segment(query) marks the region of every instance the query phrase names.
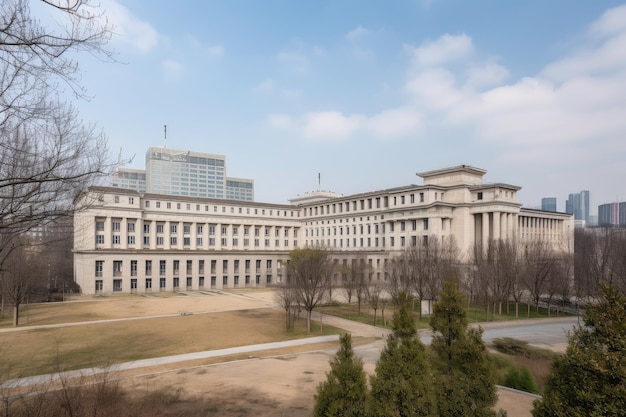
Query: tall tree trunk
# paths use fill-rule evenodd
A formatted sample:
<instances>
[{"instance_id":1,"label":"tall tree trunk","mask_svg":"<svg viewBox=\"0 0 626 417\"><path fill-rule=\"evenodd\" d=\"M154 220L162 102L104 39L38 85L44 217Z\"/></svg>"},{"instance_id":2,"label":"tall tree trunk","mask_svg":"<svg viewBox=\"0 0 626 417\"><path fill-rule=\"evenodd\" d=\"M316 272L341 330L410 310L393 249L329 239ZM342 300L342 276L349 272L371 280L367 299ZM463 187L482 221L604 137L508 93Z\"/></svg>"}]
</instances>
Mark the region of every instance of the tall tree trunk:
<instances>
[{"instance_id":1,"label":"tall tree trunk","mask_svg":"<svg viewBox=\"0 0 626 417\"><path fill-rule=\"evenodd\" d=\"M13 310L13 324L15 327L19 326L19 303L16 302L14 305Z\"/></svg>"},{"instance_id":2,"label":"tall tree trunk","mask_svg":"<svg viewBox=\"0 0 626 417\"><path fill-rule=\"evenodd\" d=\"M307 310L307 334L310 334L311 332L311 324L312 310Z\"/></svg>"}]
</instances>

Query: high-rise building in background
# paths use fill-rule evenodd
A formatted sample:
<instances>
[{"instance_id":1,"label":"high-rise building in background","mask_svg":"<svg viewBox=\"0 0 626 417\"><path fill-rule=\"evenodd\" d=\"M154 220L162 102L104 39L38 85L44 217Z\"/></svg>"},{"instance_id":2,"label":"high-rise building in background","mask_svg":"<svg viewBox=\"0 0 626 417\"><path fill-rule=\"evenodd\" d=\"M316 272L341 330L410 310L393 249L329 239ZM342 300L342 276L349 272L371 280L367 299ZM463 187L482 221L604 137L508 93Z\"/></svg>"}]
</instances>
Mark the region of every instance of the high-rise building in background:
<instances>
[{"instance_id":1,"label":"high-rise building in background","mask_svg":"<svg viewBox=\"0 0 626 417\"><path fill-rule=\"evenodd\" d=\"M577 220L584 221L585 223L589 223L589 219L590 195L588 190L584 190L579 193L570 194L566 202L566 213L574 215L574 219Z\"/></svg>"},{"instance_id":2,"label":"high-rise building in background","mask_svg":"<svg viewBox=\"0 0 626 417\"><path fill-rule=\"evenodd\" d=\"M626 202L616 202L612 203L603 204L598 206L598 226L626 226Z\"/></svg>"},{"instance_id":3,"label":"high-rise building in background","mask_svg":"<svg viewBox=\"0 0 626 417\"><path fill-rule=\"evenodd\" d=\"M544 211L556 212L557 210L557 199L554 197L545 197L547 198L542 198L541 205L541 209Z\"/></svg>"},{"instance_id":4,"label":"high-rise building in background","mask_svg":"<svg viewBox=\"0 0 626 417\"><path fill-rule=\"evenodd\" d=\"M252 179L232 178L226 177L226 156L220 155L157 147L150 147L146 153L146 170L141 170L124 168L120 168L113 174L111 183L114 187L135 190L141 193L223 199L254 201L254 183Z\"/></svg>"},{"instance_id":5,"label":"high-rise building in background","mask_svg":"<svg viewBox=\"0 0 626 417\"><path fill-rule=\"evenodd\" d=\"M118 168L112 175L111 182L112 186L120 188L136 190L141 193L146 193L146 171L142 170L127 168Z\"/></svg>"}]
</instances>

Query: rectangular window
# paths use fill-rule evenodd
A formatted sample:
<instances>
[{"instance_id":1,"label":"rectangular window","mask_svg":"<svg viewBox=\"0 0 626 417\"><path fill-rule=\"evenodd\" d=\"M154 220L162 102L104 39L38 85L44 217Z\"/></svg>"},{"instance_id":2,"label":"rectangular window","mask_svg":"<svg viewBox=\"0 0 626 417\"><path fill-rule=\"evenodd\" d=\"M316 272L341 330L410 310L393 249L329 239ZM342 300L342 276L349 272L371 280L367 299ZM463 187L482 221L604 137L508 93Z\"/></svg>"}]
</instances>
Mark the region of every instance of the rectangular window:
<instances>
[{"instance_id":1,"label":"rectangular window","mask_svg":"<svg viewBox=\"0 0 626 417\"><path fill-rule=\"evenodd\" d=\"M228 278L227 276L223 276L223 285L225 288L228 284Z\"/></svg>"},{"instance_id":2,"label":"rectangular window","mask_svg":"<svg viewBox=\"0 0 626 417\"><path fill-rule=\"evenodd\" d=\"M175 288L179 288L180 285L179 282L180 281L178 277L174 277L173 280L173 287Z\"/></svg>"},{"instance_id":3,"label":"rectangular window","mask_svg":"<svg viewBox=\"0 0 626 417\"><path fill-rule=\"evenodd\" d=\"M122 291L122 280L120 279L114 279L113 282L113 291L118 292Z\"/></svg>"},{"instance_id":4,"label":"rectangular window","mask_svg":"<svg viewBox=\"0 0 626 417\"><path fill-rule=\"evenodd\" d=\"M134 233L135 231L135 223L128 223L127 226L127 231L130 233Z\"/></svg>"},{"instance_id":5,"label":"rectangular window","mask_svg":"<svg viewBox=\"0 0 626 417\"><path fill-rule=\"evenodd\" d=\"M165 275L166 273L166 260L160 260L159 263L159 269L160 275Z\"/></svg>"},{"instance_id":6,"label":"rectangular window","mask_svg":"<svg viewBox=\"0 0 626 417\"><path fill-rule=\"evenodd\" d=\"M205 262L204 260L199 260L198 262L199 272L200 274L204 274Z\"/></svg>"},{"instance_id":7,"label":"rectangular window","mask_svg":"<svg viewBox=\"0 0 626 417\"><path fill-rule=\"evenodd\" d=\"M150 224L148 223L144 223L143 228L144 233L149 233L150 231Z\"/></svg>"},{"instance_id":8,"label":"rectangular window","mask_svg":"<svg viewBox=\"0 0 626 417\"><path fill-rule=\"evenodd\" d=\"M166 278L162 277L159 280L159 288L161 289L165 289L166 287Z\"/></svg>"},{"instance_id":9,"label":"rectangular window","mask_svg":"<svg viewBox=\"0 0 626 417\"><path fill-rule=\"evenodd\" d=\"M216 278L215 276L211 276L211 288L215 288L216 286Z\"/></svg>"},{"instance_id":10,"label":"rectangular window","mask_svg":"<svg viewBox=\"0 0 626 417\"><path fill-rule=\"evenodd\" d=\"M173 273L174 275L178 275L179 273L180 265L180 261L178 260L174 260L173 263Z\"/></svg>"},{"instance_id":11,"label":"rectangular window","mask_svg":"<svg viewBox=\"0 0 626 417\"><path fill-rule=\"evenodd\" d=\"M423 203L424 201L424 193L422 192L420 192L419 195L420 202Z\"/></svg>"},{"instance_id":12,"label":"rectangular window","mask_svg":"<svg viewBox=\"0 0 626 417\"><path fill-rule=\"evenodd\" d=\"M199 288L204 288L205 283L204 282L204 276L200 276L199 279Z\"/></svg>"},{"instance_id":13,"label":"rectangular window","mask_svg":"<svg viewBox=\"0 0 626 417\"><path fill-rule=\"evenodd\" d=\"M104 235L103 235L99 234L101 235L96 235L96 244L104 244Z\"/></svg>"},{"instance_id":14,"label":"rectangular window","mask_svg":"<svg viewBox=\"0 0 626 417\"><path fill-rule=\"evenodd\" d=\"M423 230L428 230L429 226L428 218L424 219L423 220Z\"/></svg>"},{"instance_id":15,"label":"rectangular window","mask_svg":"<svg viewBox=\"0 0 626 417\"><path fill-rule=\"evenodd\" d=\"M152 289L152 279L150 278L146 278L145 281L145 289L148 290Z\"/></svg>"},{"instance_id":16,"label":"rectangular window","mask_svg":"<svg viewBox=\"0 0 626 417\"><path fill-rule=\"evenodd\" d=\"M135 245L135 236L127 236L127 241L128 245Z\"/></svg>"},{"instance_id":17,"label":"rectangular window","mask_svg":"<svg viewBox=\"0 0 626 417\"><path fill-rule=\"evenodd\" d=\"M186 280L186 286L187 288L191 288L192 286L192 277L187 277Z\"/></svg>"},{"instance_id":18,"label":"rectangular window","mask_svg":"<svg viewBox=\"0 0 626 417\"><path fill-rule=\"evenodd\" d=\"M98 293L103 291L103 281L101 280L96 280L95 283L95 292Z\"/></svg>"},{"instance_id":19,"label":"rectangular window","mask_svg":"<svg viewBox=\"0 0 626 417\"><path fill-rule=\"evenodd\" d=\"M132 279L131 280L131 292L136 291L137 287L137 280L138 279L134 278Z\"/></svg>"},{"instance_id":20,"label":"rectangular window","mask_svg":"<svg viewBox=\"0 0 626 417\"><path fill-rule=\"evenodd\" d=\"M156 238L156 242L157 246L163 246L164 244L164 240L163 236L157 236Z\"/></svg>"},{"instance_id":21,"label":"rectangular window","mask_svg":"<svg viewBox=\"0 0 626 417\"><path fill-rule=\"evenodd\" d=\"M150 238L149 236L145 236L144 235L143 240L144 245L149 246L150 244Z\"/></svg>"},{"instance_id":22,"label":"rectangular window","mask_svg":"<svg viewBox=\"0 0 626 417\"><path fill-rule=\"evenodd\" d=\"M482 200L483 198L483 194L482 192L478 192L477 194L477 198L478 200Z\"/></svg>"},{"instance_id":23,"label":"rectangular window","mask_svg":"<svg viewBox=\"0 0 626 417\"><path fill-rule=\"evenodd\" d=\"M112 231L115 232L120 232L121 228L121 223L118 221L113 221L112 224Z\"/></svg>"},{"instance_id":24,"label":"rectangular window","mask_svg":"<svg viewBox=\"0 0 626 417\"><path fill-rule=\"evenodd\" d=\"M176 234L177 232L177 225L173 224L174 225L170 225L170 233L172 234Z\"/></svg>"},{"instance_id":25,"label":"rectangular window","mask_svg":"<svg viewBox=\"0 0 626 417\"><path fill-rule=\"evenodd\" d=\"M95 262L95 276L98 277L102 277L103 275L103 267L104 261L98 260L96 261Z\"/></svg>"},{"instance_id":26,"label":"rectangular window","mask_svg":"<svg viewBox=\"0 0 626 417\"><path fill-rule=\"evenodd\" d=\"M193 264L192 260L187 260L186 263L186 273L188 274L192 274L192 270Z\"/></svg>"},{"instance_id":27,"label":"rectangular window","mask_svg":"<svg viewBox=\"0 0 626 417\"><path fill-rule=\"evenodd\" d=\"M120 236L118 235L113 235L112 238L112 243L115 245L119 245L121 240Z\"/></svg>"},{"instance_id":28,"label":"rectangular window","mask_svg":"<svg viewBox=\"0 0 626 417\"><path fill-rule=\"evenodd\" d=\"M170 239L170 245L175 246L177 245L177 238L176 236L172 236Z\"/></svg>"},{"instance_id":29,"label":"rectangular window","mask_svg":"<svg viewBox=\"0 0 626 417\"><path fill-rule=\"evenodd\" d=\"M131 265L130 263L131 269L131 276L137 276L137 260L131 260Z\"/></svg>"},{"instance_id":30,"label":"rectangular window","mask_svg":"<svg viewBox=\"0 0 626 417\"><path fill-rule=\"evenodd\" d=\"M152 273L152 261L150 260L146 260L145 263L145 275L150 276Z\"/></svg>"},{"instance_id":31,"label":"rectangular window","mask_svg":"<svg viewBox=\"0 0 626 417\"><path fill-rule=\"evenodd\" d=\"M97 221L96 224L96 231L104 231L104 221Z\"/></svg>"},{"instance_id":32,"label":"rectangular window","mask_svg":"<svg viewBox=\"0 0 626 417\"><path fill-rule=\"evenodd\" d=\"M157 224L156 228L156 232L159 234L162 234L164 231L164 224Z\"/></svg>"},{"instance_id":33,"label":"rectangular window","mask_svg":"<svg viewBox=\"0 0 626 417\"><path fill-rule=\"evenodd\" d=\"M121 276L122 272L122 261L116 260L118 261L113 261L113 276Z\"/></svg>"}]
</instances>

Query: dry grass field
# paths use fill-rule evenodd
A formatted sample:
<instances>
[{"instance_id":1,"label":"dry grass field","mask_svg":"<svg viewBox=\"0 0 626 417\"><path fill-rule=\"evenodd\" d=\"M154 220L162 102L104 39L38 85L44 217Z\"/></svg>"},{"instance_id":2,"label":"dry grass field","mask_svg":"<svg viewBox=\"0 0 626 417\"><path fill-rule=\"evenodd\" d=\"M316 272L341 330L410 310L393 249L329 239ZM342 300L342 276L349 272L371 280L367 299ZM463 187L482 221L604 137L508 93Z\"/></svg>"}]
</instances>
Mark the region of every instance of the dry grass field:
<instances>
[{"instance_id":1,"label":"dry grass field","mask_svg":"<svg viewBox=\"0 0 626 417\"><path fill-rule=\"evenodd\" d=\"M146 297L132 296L97 299L81 299L76 302L30 306L23 322L29 330L11 331L5 322L0 323L0 378L47 373L61 369L72 369L106 365L116 362L297 338L306 336L304 321L300 322L293 333L284 333L284 313L273 308L273 297L271 291L250 293L185 296ZM337 348L336 342L254 353L254 357L245 354L168 365L109 375L118 379L129 407L145 408L147 415L265 416L285 416L302 417L310 415L317 386L329 368L328 363ZM509 417L530 416L532 398L501 391L498 407L506 409ZM65 323L78 323L101 320L116 320L63 327L37 327ZM355 337L356 344L378 343L382 346L385 341ZM375 362L365 362L366 373L373 373ZM161 412L148 407L148 403L161 405ZM339 331L325 326L325 333Z\"/></svg>"}]
</instances>

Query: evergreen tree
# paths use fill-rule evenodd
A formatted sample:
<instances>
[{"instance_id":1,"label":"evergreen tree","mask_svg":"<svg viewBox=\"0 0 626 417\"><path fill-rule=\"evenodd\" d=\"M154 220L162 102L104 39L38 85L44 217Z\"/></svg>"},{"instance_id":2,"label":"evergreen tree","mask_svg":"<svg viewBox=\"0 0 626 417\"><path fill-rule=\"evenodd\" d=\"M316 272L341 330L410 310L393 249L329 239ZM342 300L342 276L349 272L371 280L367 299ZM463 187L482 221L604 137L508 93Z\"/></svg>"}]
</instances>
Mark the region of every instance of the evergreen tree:
<instances>
[{"instance_id":1,"label":"evergreen tree","mask_svg":"<svg viewBox=\"0 0 626 417\"><path fill-rule=\"evenodd\" d=\"M418 337L415 322L409 311L411 299L404 293L400 293L397 300L398 308L393 316L392 334L388 337L386 348L382 351L376 367L375 375L370 378L371 385L370 406L369 414L373 417L388 417L429 416L436 415L434 394L432 386L432 377L425 348Z\"/></svg>"},{"instance_id":2,"label":"evergreen tree","mask_svg":"<svg viewBox=\"0 0 626 417\"><path fill-rule=\"evenodd\" d=\"M431 346L436 356L434 364L437 405L440 416L496 416L491 408L497 400L494 372L488 358L486 345L482 339L482 329L469 328L464 307L464 298L458 287L457 279L448 279L439 294L439 299L435 305L430 323L434 334Z\"/></svg>"},{"instance_id":3,"label":"evergreen tree","mask_svg":"<svg viewBox=\"0 0 626 417\"><path fill-rule=\"evenodd\" d=\"M569 339L566 353L554 361L546 383L543 399L535 401L534 417L563 416L607 417L614 416L624 416L626 412L626 294L611 286L603 286L600 302L588 308L584 316L584 326L580 326L574 330Z\"/></svg>"},{"instance_id":4,"label":"evergreen tree","mask_svg":"<svg viewBox=\"0 0 626 417\"><path fill-rule=\"evenodd\" d=\"M330 363L331 369L327 374L327 379L318 386L314 411L314 417L360 417L365 416L367 395L366 378L361 359L354 354L350 334L346 333L340 339L341 346L336 355Z\"/></svg>"}]
</instances>

